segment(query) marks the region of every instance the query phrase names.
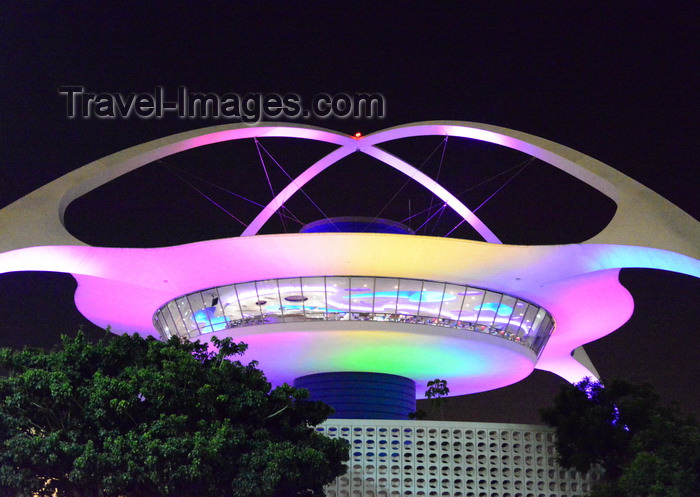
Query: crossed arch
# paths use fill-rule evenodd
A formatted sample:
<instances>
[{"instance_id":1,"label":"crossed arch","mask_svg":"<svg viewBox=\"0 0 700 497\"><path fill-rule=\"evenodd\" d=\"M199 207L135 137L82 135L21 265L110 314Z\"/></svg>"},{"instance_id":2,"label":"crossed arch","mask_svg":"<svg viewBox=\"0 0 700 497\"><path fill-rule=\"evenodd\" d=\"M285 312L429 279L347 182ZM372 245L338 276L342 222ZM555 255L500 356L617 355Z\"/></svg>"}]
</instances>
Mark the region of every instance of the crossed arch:
<instances>
[{"instance_id":1,"label":"crossed arch","mask_svg":"<svg viewBox=\"0 0 700 497\"><path fill-rule=\"evenodd\" d=\"M361 152L373 157L406 175L426 188L446 203L477 231L489 243L502 243L499 239L481 220L458 199L437 182L407 162L371 144L362 143L363 137L344 144L312 165L299 175L267 204L240 236L251 236L257 234L262 227L284 204L288 199L298 191L309 181L326 169L345 157L355 152ZM376 136L382 133L367 136Z\"/></svg>"},{"instance_id":2,"label":"crossed arch","mask_svg":"<svg viewBox=\"0 0 700 497\"><path fill-rule=\"evenodd\" d=\"M306 170L276 197L255 219L246 235L257 232L265 217L269 218L292 193L316 174L325 162L332 163L353 152L360 151L383 161L415 178L453 208L489 242L498 240L459 200L450 198L435 182L416 173L416 169L374 146L387 141L407 137L435 135L469 138L501 145L533 156L583 181L612 199L619 206L610 223L599 234L584 243L609 243L658 248L700 258L697 242L697 221L669 202L634 180L593 158L554 142L518 131L477 123L454 121L431 121L398 126L367 135L359 140L344 134L303 124L289 123L284 124L262 123L255 126L229 124L185 132L142 144L99 159L59 178L0 210L0 230L8 235L0 238L0 253L38 245L86 245L66 231L62 221L65 209L74 199L126 173L152 162L182 151L224 141L258 137L281 137L317 140L338 145L336 150Z\"/></svg>"},{"instance_id":3,"label":"crossed arch","mask_svg":"<svg viewBox=\"0 0 700 497\"><path fill-rule=\"evenodd\" d=\"M429 135L464 137L497 144L531 155L581 180L613 199L618 207L613 219L600 233L582 244L549 246L490 245L475 242L445 243L439 239L420 240L416 237L354 237L366 244L364 255L374 248L394 247L399 242L421 250L425 260L435 260L436 248L440 250L439 262L452 261L458 267L450 268L451 274L470 274L479 270L485 286L504 289L520 288L535 300L558 302L561 319L559 332L553 335L536 366L572 380L591 373L570 354L574 349L619 327L633 310L629 294L622 291L617 276L620 267L644 267L667 270L700 277L700 228L697 221L643 185L602 163L568 147L521 132L475 123L444 121L408 124L375 133L358 140L340 133L298 124L225 125L186 132L139 145L92 162L46 185L0 210L0 272L42 270L72 273L79 282L75 300L79 310L96 323L121 325L142 333L150 333L152 311L164 302L194 289L221 285L222 267L237 273L238 282L257 279L257 264L231 264L231 251L260 264L259 250L271 245L268 236L215 240L155 249L118 249L88 246L71 235L62 224L63 211L72 200L119 176L164 157L193 148L229 140L273 136L319 140L340 146L324 160L332 163L357 150L375 157L412 176L416 169L374 146L393 139ZM332 274L317 269L319 261L307 253L308 239L303 235L290 235L271 239L306 263L297 274ZM345 274L353 274L352 268L363 268L363 274L385 274L384 260L371 260L370 270L359 257ZM609 308L605 322L592 330L583 300L591 308ZM299 267L287 268L284 260L264 261L270 275L283 276ZM213 263L206 271L190 271L190 261L204 251ZM410 266L404 256L405 267L401 263L393 273L426 276L427 268ZM344 248L345 241L333 236L319 236L324 247ZM445 281L446 268L430 268L430 279ZM477 269L471 260L483 258L491 263ZM313 165L295 181L313 178ZM617 306L609 306L611 295L615 296ZM390 253L402 255L397 248ZM529 276L521 279L524 270Z\"/></svg>"}]
</instances>

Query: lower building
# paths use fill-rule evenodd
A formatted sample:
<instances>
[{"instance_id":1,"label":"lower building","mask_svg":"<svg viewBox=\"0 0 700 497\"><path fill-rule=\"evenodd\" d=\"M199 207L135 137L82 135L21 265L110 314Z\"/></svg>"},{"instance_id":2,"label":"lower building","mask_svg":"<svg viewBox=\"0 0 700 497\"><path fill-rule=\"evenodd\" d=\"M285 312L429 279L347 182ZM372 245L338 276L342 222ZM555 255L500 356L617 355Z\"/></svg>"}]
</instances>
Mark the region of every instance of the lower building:
<instances>
[{"instance_id":1,"label":"lower building","mask_svg":"<svg viewBox=\"0 0 700 497\"><path fill-rule=\"evenodd\" d=\"M316 429L327 436L346 439L351 447L347 473L326 488L326 497L583 497L600 477L600 473L593 471L585 476L575 471L562 469L557 463L554 430L543 426L516 424L465 422L376 420L363 419L331 419Z\"/></svg>"}]
</instances>

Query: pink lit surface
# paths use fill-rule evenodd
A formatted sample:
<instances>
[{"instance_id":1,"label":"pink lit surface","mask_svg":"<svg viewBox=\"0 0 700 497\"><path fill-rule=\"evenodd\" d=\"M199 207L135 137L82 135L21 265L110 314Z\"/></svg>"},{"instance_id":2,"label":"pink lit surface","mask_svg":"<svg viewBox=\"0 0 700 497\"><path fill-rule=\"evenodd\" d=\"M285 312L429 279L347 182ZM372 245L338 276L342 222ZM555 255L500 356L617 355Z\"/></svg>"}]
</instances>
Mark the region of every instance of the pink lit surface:
<instances>
[{"instance_id":1,"label":"pink lit surface","mask_svg":"<svg viewBox=\"0 0 700 497\"><path fill-rule=\"evenodd\" d=\"M153 312L166 302L191 291L236 282L307 275L360 275L389 276L466 283L519 296L545 307L556 319L556 328L539 360L517 352L487 353L501 343L485 345L472 340L469 333L436 342L436 327L420 327L423 334L395 333L381 337L376 329L358 346L356 331L346 329L331 333L311 329L287 335L269 325L257 327L261 334L252 334L249 328L230 331L235 338L251 343L248 360L258 359L273 383L289 381L302 374L341 368L343 361L337 350L355 356L351 369L358 370L363 347L368 368L373 362L373 351L384 349L385 357L416 357L419 350L426 352L422 372L406 370L405 363L385 361L387 374L412 374L420 383L434 376L448 378L455 394L471 393L507 385L526 377L534 367L550 371L571 381L592 374L571 357L572 349L608 334L626 322L634 309L631 295L618 283L618 267L636 267L631 261L657 261L655 267L698 275L700 268L696 260L651 249L620 246L578 245L552 247L513 246L440 238L382 234L316 234L273 235L224 239L156 249L119 249L92 247L34 247L0 255L0 271L48 270L73 273L79 284L75 299L78 309L95 324L122 332L157 335L152 323ZM454 368L460 362L447 360L446 352L461 355L465 367L481 360L477 369ZM208 260L193 272L191 260ZM336 258L319 259L317 253L334 253Z\"/></svg>"},{"instance_id":2,"label":"pink lit surface","mask_svg":"<svg viewBox=\"0 0 700 497\"><path fill-rule=\"evenodd\" d=\"M291 381L297 376L327 371L372 372L394 374L415 379L418 397L423 397L426 383L438 376L446 380L458 392L475 392L488 390L513 383L515 377L521 379L531 374L534 364L534 354L520 345L484 334L472 334L471 339L465 339L464 334L447 329L425 330L425 326L398 324L378 326L374 323L360 322L318 322L248 327L219 334L223 336L231 336L248 344L250 356L256 359L267 376L276 382Z\"/></svg>"},{"instance_id":3,"label":"pink lit surface","mask_svg":"<svg viewBox=\"0 0 700 497\"><path fill-rule=\"evenodd\" d=\"M534 368L550 371L573 382L592 373L570 355L578 347L614 331L629 319L635 306L630 295L618 282L619 268L656 268L700 277L697 222L649 190L598 161L554 143L511 130L470 123L438 122L402 126L359 137L298 125L223 126L189 132L140 145L89 164L53 182L0 211L0 272L33 270L71 273L79 283L74 300L80 312L100 327L111 326L114 331L154 335L153 314L163 303L197 290L234 283L283 277L338 275L401 277L472 285L523 298L547 309L556 321L555 330L539 359L525 348L494 337L417 325L401 328L376 325L324 323L324 329L299 322L283 330L271 325L226 330L231 335L250 344L247 360L258 360L273 383L290 382L298 375L324 371L368 370L409 376L417 380L420 394L426 380L438 377L449 379L452 394L459 395L496 388L524 379ZM477 230L487 242L416 236L362 233L331 233L249 236L152 249L117 249L86 246L66 232L59 219L71 200L127 172L177 152L222 141L265 136L276 136L325 141L339 147L304 172L277 196L250 225L243 235L254 235L263 223L302 185L345 156L358 151L374 157L414 178L446 202ZM515 246L499 244L498 239L471 211L430 178L416 175L417 169L376 147L385 141L428 134L466 137L495 143L533 155L569 173L600 190L619 204L614 219L601 233L584 244L553 246ZM193 268L193 261L208 261Z\"/></svg>"}]
</instances>

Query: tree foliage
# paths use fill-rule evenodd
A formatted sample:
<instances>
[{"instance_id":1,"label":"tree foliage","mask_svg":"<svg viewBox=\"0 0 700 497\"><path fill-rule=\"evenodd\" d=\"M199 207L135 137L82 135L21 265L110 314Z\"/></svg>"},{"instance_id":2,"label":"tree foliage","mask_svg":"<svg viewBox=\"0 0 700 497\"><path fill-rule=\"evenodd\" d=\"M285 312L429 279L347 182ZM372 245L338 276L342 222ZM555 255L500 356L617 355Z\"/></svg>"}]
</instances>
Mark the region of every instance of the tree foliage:
<instances>
[{"instance_id":1,"label":"tree foliage","mask_svg":"<svg viewBox=\"0 0 700 497\"><path fill-rule=\"evenodd\" d=\"M62 346L53 351L0 349L0 366L10 373L0 379L0 495L22 497L31 495L67 497L151 497L180 496L217 497L323 495L322 486L344 472L348 449L343 441L328 439L314 430L333 410L325 404L308 401L308 392L284 385L273 390L254 362L246 366L230 358L244 351L246 346L226 340L217 343L218 351L211 351L206 344L182 342L176 339L166 342L125 335L90 344L80 332L75 339L63 337Z\"/></svg>"},{"instance_id":2,"label":"tree foliage","mask_svg":"<svg viewBox=\"0 0 700 497\"><path fill-rule=\"evenodd\" d=\"M432 406L440 408L441 419L444 419L443 409L443 405L446 401L445 397L449 395L450 391L446 380L438 379L428 381L427 385L427 389L425 393L425 398L430 399Z\"/></svg>"},{"instance_id":3,"label":"tree foliage","mask_svg":"<svg viewBox=\"0 0 700 497\"><path fill-rule=\"evenodd\" d=\"M556 428L559 463L566 468L573 468L585 474L596 466L604 470L604 479L591 492L591 497L695 497L700 495L700 430L696 420L680 415L677 409L662 405L660 398L648 384L638 386L619 380L613 380L605 384L586 379L575 385L564 385L554 400L554 406L540 411L545 423Z\"/></svg>"}]
</instances>

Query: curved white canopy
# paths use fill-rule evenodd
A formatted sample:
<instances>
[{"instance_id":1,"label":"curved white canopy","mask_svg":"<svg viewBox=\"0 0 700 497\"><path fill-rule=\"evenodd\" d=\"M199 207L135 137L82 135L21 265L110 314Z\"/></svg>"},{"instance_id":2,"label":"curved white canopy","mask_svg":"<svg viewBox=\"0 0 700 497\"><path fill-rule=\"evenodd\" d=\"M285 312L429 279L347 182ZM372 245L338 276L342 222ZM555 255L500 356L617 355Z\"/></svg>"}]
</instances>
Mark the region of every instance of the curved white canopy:
<instances>
[{"instance_id":1,"label":"curved white canopy","mask_svg":"<svg viewBox=\"0 0 700 497\"><path fill-rule=\"evenodd\" d=\"M306 275L392 276L470 284L522 297L546 308L556 319L556 329L539 360L526 357L519 367L508 366L507 353L490 366L513 373L490 380L486 369L449 380L455 394L494 388L523 379L535 367L553 372L573 381L592 373L572 357L571 352L582 345L610 333L627 321L633 310L632 298L616 279L620 268L631 267L664 269L700 277L700 228L696 220L647 188L602 163L563 146L519 132L481 124L456 122L425 122L390 128L358 139L327 130L295 124L227 125L192 131L150 142L110 155L63 176L0 211L0 272L39 270L72 273L77 280L76 305L94 323L120 331L156 335L151 320L156 309L165 302L195 290L237 282ZM62 223L63 211L72 200L127 172L177 152L222 141L265 136L277 136L316 140L337 144L338 148L299 176L268 205L244 234L253 235L280 205L311 178L346 155L358 151L374 157L416 179L450 205L482 235L486 242L404 235L343 233L249 236L152 249L118 249L87 246L68 233ZM377 146L388 140L425 135L459 136L496 143L534 156L575 176L612 198L618 205L614 218L600 233L583 244L551 246L512 246L498 243L498 238L465 206L429 178ZM313 354L323 354L337 337L340 348L355 340L357 330L345 329L312 341L314 330L298 331L298 340L288 340L292 335L269 334L267 341L251 337L259 345L253 355L264 367L283 351L289 357L297 357L299 366ZM419 332L390 334L398 341L405 340L407 355L422 350L427 356L438 357L439 341L418 338ZM207 259L207 265L191 272L189 261ZM387 338L370 334L364 348ZM304 352L289 349L295 343L305 346ZM295 376L293 360L288 375ZM280 375L272 381L288 381ZM317 253L332 254L322 259Z\"/></svg>"}]
</instances>

